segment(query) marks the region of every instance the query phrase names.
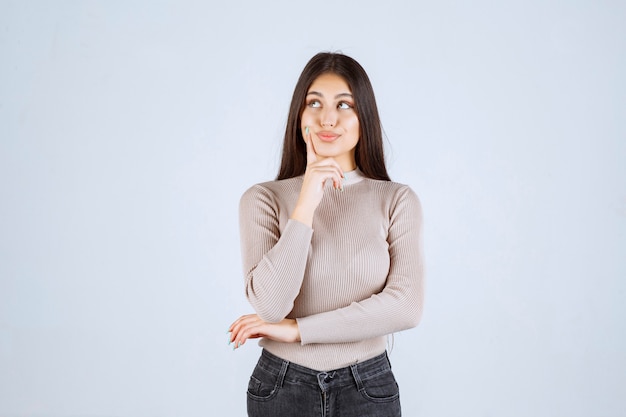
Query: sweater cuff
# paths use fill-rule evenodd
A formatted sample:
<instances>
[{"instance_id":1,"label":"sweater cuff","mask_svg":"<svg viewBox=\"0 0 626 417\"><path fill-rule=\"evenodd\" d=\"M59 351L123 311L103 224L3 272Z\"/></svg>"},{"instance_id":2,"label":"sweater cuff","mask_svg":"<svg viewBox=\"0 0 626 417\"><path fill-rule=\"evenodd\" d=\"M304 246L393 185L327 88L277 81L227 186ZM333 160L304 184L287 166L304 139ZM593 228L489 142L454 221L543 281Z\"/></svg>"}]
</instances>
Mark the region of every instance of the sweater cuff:
<instances>
[{"instance_id":1,"label":"sweater cuff","mask_svg":"<svg viewBox=\"0 0 626 417\"><path fill-rule=\"evenodd\" d=\"M316 329L324 328L328 329L328 326L319 326L319 319L308 316L310 317L306 317L296 318L300 335L300 341L301 345L304 345L314 343L318 343L322 340L324 340L328 343L333 343L329 340L333 337L326 332L323 332L327 334L316 334Z\"/></svg>"},{"instance_id":2,"label":"sweater cuff","mask_svg":"<svg viewBox=\"0 0 626 417\"><path fill-rule=\"evenodd\" d=\"M285 230L287 230L291 228L295 228L295 230L299 230L301 234L306 232L304 231L308 231L309 235L312 236L313 229L307 225L297 220L289 218L287 222L287 225L285 226Z\"/></svg>"},{"instance_id":3,"label":"sweater cuff","mask_svg":"<svg viewBox=\"0 0 626 417\"><path fill-rule=\"evenodd\" d=\"M297 236L301 236L304 238L309 237L309 241L313 235L313 229L303 223L293 219L287 220L287 224L283 233L284 235L288 231L293 234Z\"/></svg>"},{"instance_id":4,"label":"sweater cuff","mask_svg":"<svg viewBox=\"0 0 626 417\"><path fill-rule=\"evenodd\" d=\"M309 334L310 336L310 331L307 327L307 322L306 317L301 317L303 318L296 318L297 326L298 324L298 329L300 336L300 343L301 345L305 345L311 343L308 339Z\"/></svg>"}]
</instances>

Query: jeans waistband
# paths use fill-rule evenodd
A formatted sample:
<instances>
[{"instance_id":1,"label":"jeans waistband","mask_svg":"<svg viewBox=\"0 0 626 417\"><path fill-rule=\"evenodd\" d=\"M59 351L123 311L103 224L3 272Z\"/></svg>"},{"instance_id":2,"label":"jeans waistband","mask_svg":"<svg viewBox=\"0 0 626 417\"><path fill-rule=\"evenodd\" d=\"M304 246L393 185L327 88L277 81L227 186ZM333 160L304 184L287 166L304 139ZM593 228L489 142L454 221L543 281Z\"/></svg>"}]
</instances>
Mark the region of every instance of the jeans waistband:
<instances>
[{"instance_id":1,"label":"jeans waistband","mask_svg":"<svg viewBox=\"0 0 626 417\"><path fill-rule=\"evenodd\" d=\"M294 382L321 386L332 383L333 386L354 384L356 382L359 386L362 380L366 380L383 372L391 370L391 366L386 351L379 355L370 359L342 368L330 371L320 371L311 369L285 360L263 349L262 353L257 365L258 366L274 374L281 374L283 380Z\"/></svg>"}]
</instances>

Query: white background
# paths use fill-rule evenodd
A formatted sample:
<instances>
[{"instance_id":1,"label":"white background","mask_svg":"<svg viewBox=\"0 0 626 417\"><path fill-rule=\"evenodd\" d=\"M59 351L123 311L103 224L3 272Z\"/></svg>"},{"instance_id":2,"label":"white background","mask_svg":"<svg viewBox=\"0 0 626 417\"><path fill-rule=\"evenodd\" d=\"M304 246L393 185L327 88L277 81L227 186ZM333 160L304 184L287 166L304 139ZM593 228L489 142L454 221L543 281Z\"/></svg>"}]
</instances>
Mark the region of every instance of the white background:
<instances>
[{"instance_id":1,"label":"white background","mask_svg":"<svg viewBox=\"0 0 626 417\"><path fill-rule=\"evenodd\" d=\"M428 282L424 317L417 329L396 334L391 359L401 388L404 416L482 416L625 416L626 405L626 5L618 1L318 1L314 2L46 1L0 1L0 15L0 417L73 417L244 416L247 380L260 351L254 342L235 352L227 345L226 327L239 315L251 311L243 295L237 215L239 197L248 186L275 177L289 101L298 75L309 58L319 51L341 51L356 58L367 70L374 86L388 143L388 164L393 180L412 185L424 205Z\"/></svg>"}]
</instances>

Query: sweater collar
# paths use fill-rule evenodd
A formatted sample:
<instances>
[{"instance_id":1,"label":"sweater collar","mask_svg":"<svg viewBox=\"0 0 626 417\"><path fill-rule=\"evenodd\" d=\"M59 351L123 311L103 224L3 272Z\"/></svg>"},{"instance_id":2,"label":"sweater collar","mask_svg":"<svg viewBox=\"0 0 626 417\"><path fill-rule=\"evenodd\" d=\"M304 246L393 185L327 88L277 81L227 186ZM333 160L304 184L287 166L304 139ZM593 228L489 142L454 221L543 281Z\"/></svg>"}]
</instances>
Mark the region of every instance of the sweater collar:
<instances>
[{"instance_id":1,"label":"sweater collar","mask_svg":"<svg viewBox=\"0 0 626 417\"><path fill-rule=\"evenodd\" d=\"M344 172L344 177L343 184L344 186L354 184L359 182L366 178L365 177L358 167L352 171Z\"/></svg>"}]
</instances>

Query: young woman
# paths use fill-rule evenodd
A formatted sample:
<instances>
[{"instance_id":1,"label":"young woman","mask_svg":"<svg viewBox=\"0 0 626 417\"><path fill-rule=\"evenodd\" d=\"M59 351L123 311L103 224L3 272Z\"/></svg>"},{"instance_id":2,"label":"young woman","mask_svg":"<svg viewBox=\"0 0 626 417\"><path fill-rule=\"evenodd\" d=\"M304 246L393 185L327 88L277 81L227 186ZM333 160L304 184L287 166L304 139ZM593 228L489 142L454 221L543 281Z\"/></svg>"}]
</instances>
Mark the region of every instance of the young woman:
<instances>
[{"instance_id":1,"label":"young woman","mask_svg":"<svg viewBox=\"0 0 626 417\"><path fill-rule=\"evenodd\" d=\"M423 296L422 212L418 196L407 186L390 181L385 167L381 126L371 83L364 69L353 58L337 53L319 53L308 62L295 87L287 123L280 170L276 180L256 185L245 192L240 203L240 226L246 295L256 313L240 317L229 328L229 342L237 349L251 338L261 338L262 354L248 384L248 415L252 417L365 416L400 416L399 392L386 353L387 335L417 326L421 316Z\"/></svg>"}]
</instances>

